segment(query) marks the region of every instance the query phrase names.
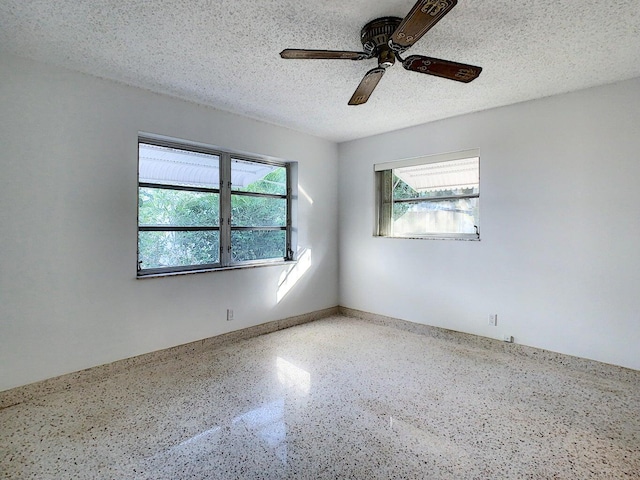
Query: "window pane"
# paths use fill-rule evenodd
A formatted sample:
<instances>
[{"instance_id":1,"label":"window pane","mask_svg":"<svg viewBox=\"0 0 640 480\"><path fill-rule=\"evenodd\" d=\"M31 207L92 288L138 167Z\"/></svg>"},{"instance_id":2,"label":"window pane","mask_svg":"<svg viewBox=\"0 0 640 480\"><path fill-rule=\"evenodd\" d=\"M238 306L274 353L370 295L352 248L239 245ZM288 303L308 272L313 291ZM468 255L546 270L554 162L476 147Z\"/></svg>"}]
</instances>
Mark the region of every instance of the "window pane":
<instances>
[{"instance_id":1,"label":"window pane","mask_svg":"<svg viewBox=\"0 0 640 480\"><path fill-rule=\"evenodd\" d=\"M196 265L213 264L219 262L219 231L173 232L152 232L138 232L138 245L140 268L144 269Z\"/></svg>"},{"instance_id":2,"label":"window pane","mask_svg":"<svg viewBox=\"0 0 640 480\"><path fill-rule=\"evenodd\" d=\"M393 194L395 199L418 198L427 198L474 194L479 194L479 157L425 164L393 169Z\"/></svg>"},{"instance_id":3,"label":"window pane","mask_svg":"<svg viewBox=\"0 0 640 480\"><path fill-rule=\"evenodd\" d=\"M478 211L479 199L474 197L469 199L443 200L435 200L419 202L412 202L394 203L393 208L392 231L394 236L423 236L427 234L459 234L463 233L474 234L475 230L474 225L478 225Z\"/></svg>"},{"instance_id":4,"label":"window pane","mask_svg":"<svg viewBox=\"0 0 640 480\"><path fill-rule=\"evenodd\" d=\"M232 247L232 258L234 262L276 258L284 258L286 255L286 231L268 231L244 230L242 231L232 231L231 237Z\"/></svg>"},{"instance_id":5,"label":"window pane","mask_svg":"<svg viewBox=\"0 0 640 480\"><path fill-rule=\"evenodd\" d=\"M232 195L231 199L232 205L232 225L253 227L260 226L286 226L286 199L237 195Z\"/></svg>"},{"instance_id":6,"label":"window pane","mask_svg":"<svg viewBox=\"0 0 640 480\"><path fill-rule=\"evenodd\" d=\"M139 150L138 175L138 276L167 272L174 272L225 267L244 262L286 258L291 222L288 216L291 199L288 188L288 164L267 159L243 159L231 152L194 145L182 145L176 140L158 140L141 136L138 140Z\"/></svg>"},{"instance_id":7,"label":"window pane","mask_svg":"<svg viewBox=\"0 0 640 480\"><path fill-rule=\"evenodd\" d=\"M166 225L175 226L219 226L219 194L150 188L139 188L139 225L148 226Z\"/></svg>"},{"instance_id":8,"label":"window pane","mask_svg":"<svg viewBox=\"0 0 640 480\"><path fill-rule=\"evenodd\" d=\"M243 160L231 159L231 172L232 190L261 193L286 195L286 168L283 166L278 166Z\"/></svg>"},{"instance_id":9,"label":"window pane","mask_svg":"<svg viewBox=\"0 0 640 480\"><path fill-rule=\"evenodd\" d=\"M200 153L142 143L139 143L139 182L169 185L193 186L219 189L219 159L218 155Z\"/></svg>"}]
</instances>

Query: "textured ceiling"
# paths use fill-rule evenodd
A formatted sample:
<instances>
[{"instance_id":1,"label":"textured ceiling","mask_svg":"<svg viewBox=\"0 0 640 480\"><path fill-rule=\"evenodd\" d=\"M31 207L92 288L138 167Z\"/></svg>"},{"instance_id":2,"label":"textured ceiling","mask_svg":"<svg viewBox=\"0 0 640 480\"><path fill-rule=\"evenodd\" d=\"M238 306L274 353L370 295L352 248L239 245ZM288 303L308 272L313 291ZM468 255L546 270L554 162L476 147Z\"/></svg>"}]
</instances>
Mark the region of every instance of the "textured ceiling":
<instances>
[{"instance_id":1,"label":"textured ceiling","mask_svg":"<svg viewBox=\"0 0 640 480\"><path fill-rule=\"evenodd\" d=\"M336 141L344 141L453 116L640 76L640 1L562 0L459 0L459 4L408 52L482 66L482 75L469 85L404 70L399 63L389 69L367 104L355 107L346 104L366 71L374 67L376 60L282 60L278 53L285 48L360 50L359 31L372 18L390 15L403 17L413 6L414 0L327 0L323 1L275 0L6 0L0 1L0 51L61 66L259 119Z\"/></svg>"}]
</instances>

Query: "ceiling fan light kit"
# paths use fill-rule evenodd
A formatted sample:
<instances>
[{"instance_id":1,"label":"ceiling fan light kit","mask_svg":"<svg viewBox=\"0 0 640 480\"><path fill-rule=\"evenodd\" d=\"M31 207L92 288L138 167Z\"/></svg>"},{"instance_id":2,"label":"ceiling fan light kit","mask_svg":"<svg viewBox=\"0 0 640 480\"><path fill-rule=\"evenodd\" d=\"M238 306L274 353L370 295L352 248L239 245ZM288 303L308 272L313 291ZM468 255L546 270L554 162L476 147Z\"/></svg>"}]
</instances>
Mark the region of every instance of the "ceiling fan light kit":
<instances>
[{"instance_id":1,"label":"ceiling fan light kit","mask_svg":"<svg viewBox=\"0 0 640 480\"><path fill-rule=\"evenodd\" d=\"M472 81L480 75L482 68L475 66L415 54L404 59L400 56L415 43L457 4L457 0L419 0L404 19L397 17L381 17L368 22L361 31L362 52L348 51L293 49L285 49L280 54L283 59L335 59L364 60L376 57L379 65L367 72L349 101L349 105L360 105L367 102L386 70L395 64L396 60L400 61L406 70L432 75L465 83Z\"/></svg>"}]
</instances>

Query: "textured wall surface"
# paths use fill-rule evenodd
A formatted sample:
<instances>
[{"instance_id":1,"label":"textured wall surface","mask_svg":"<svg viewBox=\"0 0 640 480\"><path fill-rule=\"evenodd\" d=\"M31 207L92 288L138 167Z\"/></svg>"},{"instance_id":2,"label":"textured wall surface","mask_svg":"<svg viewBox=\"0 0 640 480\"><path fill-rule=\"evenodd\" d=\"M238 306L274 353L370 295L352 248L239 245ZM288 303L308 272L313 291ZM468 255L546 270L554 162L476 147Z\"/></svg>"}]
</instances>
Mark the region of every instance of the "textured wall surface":
<instances>
[{"instance_id":1,"label":"textured wall surface","mask_svg":"<svg viewBox=\"0 0 640 480\"><path fill-rule=\"evenodd\" d=\"M638 369L640 362L637 347L640 343L640 267L638 197L640 136L640 79L441 121L340 145L340 303L344 306L416 322L496 338L512 334L518 343ZM374 163L479 147L481 161L480 242L374 238ZM498 326L488 326L489 313L498 313Z\"/></svg>"},{"instance_id":2,"label":"textured wall surface","mask_svg":"<svg viewBox=\"0 0 640 480\"><path fill-rule=\"evenodd\" d=\"M0 57L0 206L0 390L65 373L262 323L337 306L337 146L330 142L219 111L88 76L5 55ZM136 280L137 212L137 137L139 130L299 162L299 188L305 192L298 201L298 245L309 267L284 296L279 286L290 267L280 266L140 280ZM235 321L226 322L226 308L235 309Z\"/></svg>"},{"instance_id":3,"label":"textured wall surface","mask_svg":"<svg viewBox=\"0 0 640 480\"><path fill-rule=\"evenodd\" d=\"M54 64L259 119L337 141L345 141L467 113L640 76L640 2L633 0L606 2L599 0L463 0L407 52L484 67L479 79L466 84L404 70L399 63L389 69L366 105L352 108L346 104L366 72L378 65L376 59L362 61L282 60L278 54L286 48L361 50L360 31L369 20L385 16L404 17L416 2L412 0L327 0L320 2L289 0L126 0L3 0L0 4L0 51Z\"/></svg>"}]
</instances>

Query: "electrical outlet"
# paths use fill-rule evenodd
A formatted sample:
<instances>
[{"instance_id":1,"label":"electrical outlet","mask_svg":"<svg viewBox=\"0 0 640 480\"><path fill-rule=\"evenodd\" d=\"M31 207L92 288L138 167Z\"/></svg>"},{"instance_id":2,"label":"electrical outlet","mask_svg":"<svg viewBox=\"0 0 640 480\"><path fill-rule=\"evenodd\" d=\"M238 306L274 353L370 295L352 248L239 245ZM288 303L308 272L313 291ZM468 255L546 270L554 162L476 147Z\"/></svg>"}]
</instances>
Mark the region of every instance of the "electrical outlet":
<instances>
[{"instance_id":1,"label":"electrical outlet","mask_svg":"<svg viewBox=\"0 0 640 480\"><path fill-rule=\"evenodd\" d=\"M497 326L498 315L496 314L489 314L488 320L488 324L491 326Z\"/></svg>"},{"instance_id":2,"label":"electrical outlet","mask_svg":"<svg viewBox=\"0 0 640 480\"><path fill-rule=\"evenodd\" d=\"M233 309L227 309L227 321L232 321L234 318L234 314Z\"/></svg>"}]
</instances>

